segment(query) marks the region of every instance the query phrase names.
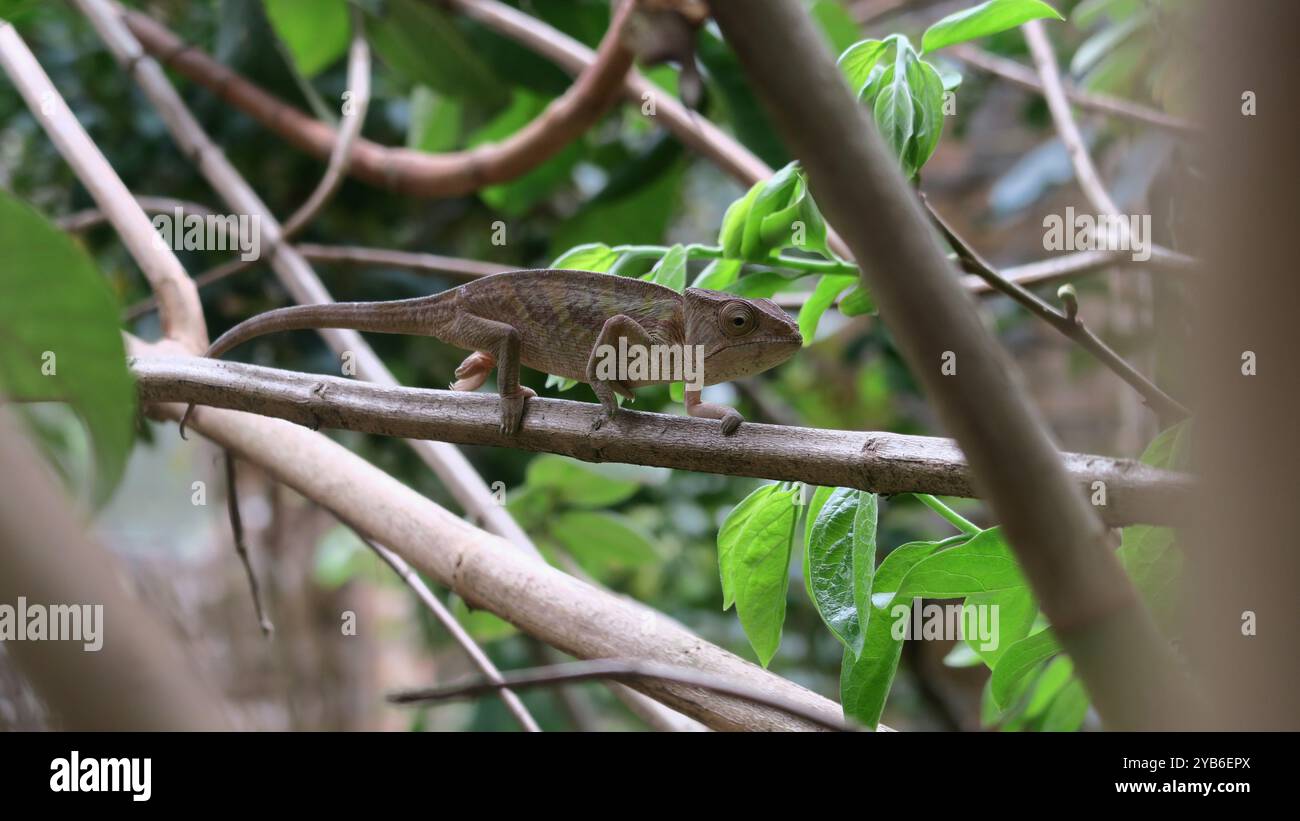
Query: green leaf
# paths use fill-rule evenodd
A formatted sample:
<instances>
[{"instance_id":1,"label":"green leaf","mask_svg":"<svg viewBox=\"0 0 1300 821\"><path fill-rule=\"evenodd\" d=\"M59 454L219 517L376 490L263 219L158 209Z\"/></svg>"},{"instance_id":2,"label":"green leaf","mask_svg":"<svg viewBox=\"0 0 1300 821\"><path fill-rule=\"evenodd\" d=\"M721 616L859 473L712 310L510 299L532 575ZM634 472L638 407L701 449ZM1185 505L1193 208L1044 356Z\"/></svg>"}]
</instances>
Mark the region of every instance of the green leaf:
<instances>
[{"instance_id":1,"label":"green leaf","mask_svg":"<svg viewBox=\"0 0 1300 821\"><path fill-rule=\"evenodd\" d=\"M862 619L867 616L876 548L877 502L874 494L847 488L837 488L825 499L808 534L805 562L813 601L825 624L837 638L856 655L863 649Z\"/></svg>"},{"instance_id":2,"label":"green leaf","mask_svg":"<svg viewBox=\"0 0 1300 821\"><path fill-rule=\"evenodd\" d=\"M603 243L588 243L572 248L554 260L549 267L553 269L564 269L583 270L603 273L608 272L619 258L620 254L614 251L607 245Z\"/></svg>"},{"instance_id":3,"label":"green leaf","mask_svg":"<svg viewBox=\"0 0 1300 821\"><path fill-rule=\"evenodd\" d=\"M876 312L876 306L869 291L860 284L853 287L853 289L840 300L838 308L845 317L852 317Z\"/></svg>"},{"instance_id":4,"label":"green leaf","mask_svg":"<svg viewBox=\"0 0 1300 821\"><path fill-rule=\"evenodd\" d=\"M996 646L987 650L984 646L984 641L973 630L967 629L965 633L965 643L992 669L1011 646L1028 635L1034 624L1039 609L1037 603L1028 587L1016 587L989 593L972 594L966 597L965 604L982 610L987 613L997 612L997 633L990 637L989 644L996 638Z\"/></svg>"},{"instance_id":5,"label":"green leaf","mask_svg":"<svg viewBox=\"0 0 1300 821\"><path fill-rule=\"evenodd\" d=\"M842 53L838 60L838 65L855 95L860 93L866 84L873 68L877 66L884 57L890 44L886 40L868 39L855 43Z\"/></svg>"},{"instance_id":6,"label":"green leaf","mask_svg":"<svg viewBox=\"0 0 1300 821\"><path fill-rule=\"evenodd\" d=\"M1191 420L1189 419L1174 425L1159 433L1146 448L1140 458L1142 463L1156 467L1174 470L1185 469L1188 463L1191 440Z\"/></svg>"},{"instance_id":7,"label":"green leaf","mask_svg":"<svg viewBox=\"0 0 1300 821\"><path fill-rule=\"evenodd\" d=\"M832 50L838 52L848 49L858 35L858 25L852 16L838 0L814 0L809 10L812 17L817 23Z\"/></svg>"},{"instance_id":8,"label":"green leaf","mask_svg":"<svg viewBox=\"0 0 1300 821\"><path fill-rule=\"evenodd\" d=\"M899 546L890 552L877 568L873 583L873 598L877 595L892 594L897 592L906 574L918 563L938 550L940 543L936 541L916 541ZM890 596L885 602L893 598Z\"/></svg>"},{"instance_id":9,"label":"green leaf","mask_svg":"<svg viewBox=\"0 0 1300 821\"><path fill-rule=\"evenodd\" d=\"M750 299L769 298L780 291L792 286L796 279L775 271L759 271L742 277L726 287L724 291Z\"/></svg>"},{"instance_id":10,"label":"green leaf","mask_svg":"<svg viewBox=\"0 0 1300 821\"><path fill-rule=\"evenodd\" d=\"M821 317L834 302L841 292L853 286L860 279L852 274L840 275L827 274L822 276L814 290L801 307L798 317L799 328L805 346L813 343Z\"/></svg>"},{"instance_id":11,"label":"green leaf","mask_svg":"<svg viewBox=\"0 0 1300 821\"><path fill-rule=\"evenodd\" d=\"M908 145L915 132L916 111L907 77L907 69L910 62L916 59L909 46L900 42L890 76L875 98L873 116L882 137L900 161L905 161ZM906 176L911 177L913 169L904 166Z\"/></svg>"},{"instance_id":12,"label":"green leaf","mask_svg":"<svg viewBox=\"0 0 1300 821\"><path fill-rule=\"evenodd\" d=\"M651 270L650 281L656 284L662 285L680 293L685 287L687 268L687 253L685 247L679 243L672 246Z\"/></svg>"},{"instance_id":13,"label":"green leaf","mask_svg":"<svg viewBox=\"0 0 1300 821\"><path fill-rule=\"evenodd\" d=\"M675 382L670 384L669 388L671 400L678 403L684 403L685 399L685 385L681 382Z\"/></svg>"},{"instance_id":14,"label":"green leaf","mask_svg":"<svg viewBox=\"0 0 1300 821\"><path fill-rule=\"evenodd\" d=\"M741 260L745 225L750 209L765 183L761 181L754 184L744 196L732 202L724 214L718 240L723 249L725 258L737 260Z\"/></svg>"},{"instance_id":15,"label":"green leaf","mask_svg":"<svg viewBox=\"0 0 1300 821\"><path fill-rule=\"evenodd\" d=\"M558 391L563 392L569 390L579 384L578 380L562 377L552 374L548 374L545 384L546 388L556 387Z\"/></svg>"},{"instance_id":16,"label":"green leaf","mask_svg":"<svg viewBox=\"0 0 1300 821\"><path fill-rule=\"evenodd\" d=\"M1025 708L1025 715L1031 718L1040 714L1055 700L1058 693L1073 679L1073 665L1068 656L1059 655L1051 660L1035 682L1028 702Z\"/></svg>"},{"instance_id":17,"label":"green leaf","mask_svg":"<svg viewBox=\"0 0 1300 821\"><path fill-rule=\"evenodd\" d=\"M367 38L378 56L408 85L421 84L450 97L487 110L494 110L510 102L507 90L452 18L443 10L421 0L384 0L381 14L367 14ZM313 0L300 0L305 4L314 5Z\"/></svg>"},{"instance_id":18,"label":"green leaf","mask_svg":"<svg viewBox=\"0 0 1300 821\"><path fill-rule=\"evenodd\" d=\"M713 290L723 290L735 282L741 271L743 264L742 260L730 259L715 259L708 264L692 283L692 287Z\"/></svg>"},{"instance_id":19,"label":"green leaf","mask_svg":"<svg viewBox=\"0 0 1300 821\"><path fill-rule=\"evenodd\" d=\"M625 516L605 511L571 511L557 514L548 524L548 531L589 572L598 573L609 566L630 567L653 563L660 559L649 536Z\"/></svg>"},{"instance_id":20,"label":"green leaf","mask_svg":"<svg viewBox=\"0 0 1300 821\"><path fill-rule=\"evenodd\" d=\"M1040 729L1045 732L1072 732L1078 730L1086 716L1089 702L1083 686L1079 679L1074 679L1061 690L1048 709Z\"/></svg>"},{"instance_id":21,"label":"green leaf","mask_svg":"<svg viewBox=\"0 0 1300 821\"><path fill-rule=\"evenodd\" d=\"M932 155L941 137L944 123L943 106L944 82L936 68L927 61L917 59L909 61L907 68L908 81L917 114L917 127L909 152L907 164L915 172L920 170Z\"/></svg>"},{"instance_id":22,"label":"green leaf","mask_svg":"<svg viewBox=\"0 0 1300 821\"><path fill-rule=\"evenodd\" d=\"M472 610L458 595L454 598L453 613L457 620L469 633L476 642L483 644L501 640L517 634L519 630L509 623L487 610Z\"/></svg>"},{"instance_id":23,"label":"green leaf","mask_svg":"<svg viewBox=\"0 0 1300 821\"><path fill-rule=\"evenodd\" d=\"M922 53L927 54L944 47L990 35L1013 28L1031 20L1047 18L1064 19L1055 9L1040 0L989 0L976 6L950 15L938 21L927 29L922 38Z\"/></svg>"},{"instance_id":24,"label":"green leaf","mask_svg":"<svg viewBox=\"0 0 1300 821\"><path fill-rule=\"evenodd\" d=\"M417 85L411 90L410 99L411 110L406 142L408 148L429 153L440 153L452 150L458 144L462 120L463 106L457 101L437 93L423 85Z\"/></svg>"},{"instance_id":25,"label":"green leaf","mask_svg":"<svg viewBox=\"0 0 1300 821\"><path fill-rule=\"evenodd\" d=\"M743 259L760 261L768 256L775 248L763 242L762 232L764 220L769 216L785 208L794 197L800 184L797 162L791 162L774 173L769 179L762 183L744 219L740 255Z\"/></svg>"},{"instance_id":26,"label":"green leaf","mask_svg":"<svg viewBox=\"0 0 1300 821\"><path fill-rule=\"evenodd\" d=\"M123 473L135 436L135 389L126 364L118 317L119 307L100 272L79 245L30 207L0 189L0 392L16 399L54 400L66 402L87 427L95 457L95 503L107 502Z\"/></svg>"},{"instance_id":27,"label":"green leaf","mask_svg":"<svg viewBox=\"0 0 1300 821\"><path fill-rule=\"evenodd\" d=\"M717 536L718 559L723 595L723 611L729 609L734 602L734 590L732 586L730 572L734 564L732 554L739 546L739 539L754 512L765 505L771 497L780 490L780 484L769 484L761 487L752 492L733 508L724 521Z\"/></svg>"},{"instance_id":28,"label":"green leaf","mask_svg":"<svg viewBox=\"0 0 1300 821\"><path fill-rule=\"evenodd\" d=\"M264 0L265 11L275 33L288 48L298 71L305 77L312 77L329 66L347 51L350 38L350 24L346 0Z\"/></svg>"},{"instance_id":29,"label":"green leaf","mask_svg":"<svg viewBox=\"0 0 1300 821\"><path fill-rule=\"evenodd\" d=\"M728 533L730 543L727 550L723 551L721 532L719 560L723 564L724 594L729 583L741 624L762 665L767 666L779 646L786 608L792 538L799 510L794 500L799 487L786 488L777 484L777 490L765 494L758 503L748 509L742 526Z\"/></svg>"},{"instance_id":30,"label":"green leaf","mask_svg":"<svg viewBox=\"0 0 1300 821\"><path fill-rule=\"evenodd\" d=\"M1012 644L1001 656L993 670L992 677L992 693L995 701L1003 710L1010 706L1011 697L1024 678L1036 670L1043 662L1061 651L1052 631L1048 628Z\"/></svg>"},{"instance_id":31,"label":"green leaf","mask_svg":"<svg viewBox=\"0 0 1300 821\"><path fill-rule=\"evenodd\" d=\"M590 508L606 507L624 501L636 493L639 488L639 482L628 480L616 480L597 471L594 467L567 457L551 454L544 454L534 458L529 464L526 473L526 485L531 488L544 488L552 490L559 500L575 507Z\"/></svg>"},{"instance_id":32,"label":"green leaf","mask_svg":"<svg viewBox=\"0 0 1300 821\"><path fill-rule=\"evenodd\" d=\"M977 593L986 593L1026 587L1026 582L1012 553L1002 536L1000 528L991 528L980 533L957 547L935 553L920 562L910 570L903 582L898 594L908 597L955 598Z\"/></svg>"}]
</instances>

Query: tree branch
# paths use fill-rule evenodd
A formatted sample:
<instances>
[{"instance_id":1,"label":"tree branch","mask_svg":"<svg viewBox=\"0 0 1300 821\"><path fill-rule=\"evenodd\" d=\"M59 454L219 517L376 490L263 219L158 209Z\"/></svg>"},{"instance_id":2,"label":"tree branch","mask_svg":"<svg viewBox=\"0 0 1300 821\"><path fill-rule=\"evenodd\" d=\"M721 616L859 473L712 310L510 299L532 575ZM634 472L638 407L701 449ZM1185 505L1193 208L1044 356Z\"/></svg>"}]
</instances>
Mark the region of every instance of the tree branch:
<instances>
[{"instance_id":1,"label":"tree branch","mask_svg":"<svg viewBox=\"0 0 1300 821\"><path fill-rule=\"evenodd\" d=\"M1164 427L1190 416L1190 411L1141 374L1091 331L1075 313L1062 313L1019 284L1002 276L953 230L927 199L923 197L922 201L932 221L956 251L965 269L980 277L992 288L1014 300L1081 347L1137 391L1155 413Z\"/></svg>"},{"instance_id":2,"label":"tree branch","mask_svg":"<svg viewBox=\"0 0 1300 821\"><path fill-rule=\"evenodd\" d=\"M290 246L280 242L281 230L272 213L198 124L156 61L148 57L107 0L74 0L113 54L133 78L158 111L177 144L230 207L241 213L260 216L267 244L271 249L271 267L296 301L305 304L332 302L332 298L308 263ZM536 547L503 506L498 505L482 478L459 450L445 442L407 441L409 445L434 472L467 514L526 553L538 555ZM397 385L396 380L358 332L326 329L319 334L338 355L354 354L360 375L384 384ZM639 702L632 709L658 717L663 726L676 725L680 717L633 694L626 694ZM624 698L621 688L615 694Z\"/></svg>"},{"instance_id":3,"label":"tree branch","mask_svg":"<svg viewBox=\"0 0 1300 821\"><path fill-rule=\"evenodd\" d=\"M502 142L482 145L469 150L436 155L405 148L390 148L362 139L357 142L350 173L372 184L414 196L449 197L475 192L486 186L516 179L552 157L596 123L617 100L626 73L632 67L633 55L621 42L621 33L633 5L626 2L615 16L595 58L565 94L553 101L540 116ZM251 116L301 150L323 159L330 155L339 137L332 127L293 108L200 51L184 43L161 24L139 12L119 8L122 19L146 50L168 67L207 88L229 104Z\"/></svg>"},{"instance_id":4,"label":"tree branch","mask_svg":"<svg viewBox=\"0 0 1300 821\"><path fill-rule=\"evenodd\" d=\"M599 680L629 681L655 680L676 683L742 699L756 704L775 709L824 729L835 731L854 731L859 727L842 719L828 719L822 712L807 710L803 704L775 696L753 687L735 683L687 668L618 659L597 659L508 672L503 681L473 679L437 687L401 691L388 695L388 701L398 704L422 704L445 701L499 691L505 688L524 689Z\"/></svg>"},{"instance_id":5,"label":"tree branch","mask_svg":"<svg viewBox=\"0 0 1300 821\"><path fill-rule=\"evenodd\" d=\"M1173 655L1108 546L1103 524L1081 495L1017 379L1015 366L981 322L970 299L962 293L917 201L867 114L853 97L809 17L794 0L712 0L714 16L787 143L806 169L811 187L829 222L840 225L906 361L960 444L1031 585L1104 720L1113 727L1170 727L1191 720L1194 700L1187 683L1177 674ZM940 369L955 358L956 370Z\"/></svg>"},{"instance_id":6,"label":"tree branch","mask_svg":"<svg viewBox=\"0 0 1300 821\"><path fill-rule=\"evenodd\" d=\"M1180 134L1194 134L1200 131L1198 126L1182 118L1127 100L1109 95L1086 91L1071 85L1062 84L1063 91L1070 101L1081 108L1130 119ZM970 44L959 44L949 48L946 52L975 68L997 76L1023 88L1040 93L1045 93L1044 85L1035 72L1013 60L990 53Z\"/></svg>"},{"instance_id":7,"label":"tree branch","mask_svg":"<svg viewBox=\"0 0 1300 821\"><path fill-rule=\"evenodd\" d=\"M261 466L270 476L326 508L399 555L430 578L459 594L471 607L489 610L536 638L579 658L621 657L692 668L790 699L834 721L842 715L838 705L697 637L666 616L646 606L575 579L462 520L323 435L282 421L215 408L203 408L192 417L192 428L245 459ZM632 687L718 730L814 730L815 726L772 709L683 685L642 681ZM178 421L185 405L152 405L151 414ZM132 344L133 354L155 354L158 349Z\"/></svg>"},{"instance_id":8,"label":"tree branch","mask_svg":"<svg viewBox=\"0 0 1300 821\"><path fill-rule=\"evenodd\" d=\"M746 423L734 434L723 438L715 421L626 410L593 431L602 410L597 404L538 398L529 400L521 431L514 436L500 434L498 400L495 395L382 386L349 379L297 373L232 362L175 357L134 359L131 365L143 402L190 402L278 417L313 427L354 430L381 435L557 453L592 462L611 461L858 489L887 494L915 492L958 497L976 496L971 471L952 440L888 433L827 430ZM1178 519L1193 483L1188 476L1145 466L1134 461L1079 454L1062 454L1058 459L1075 484L1091 494L1093 482L1105 482L1107 504L1097 511L1113 525L1141 522L1168 524Z\"/></svg>"},{"instance_id":9,"label":"tree branch","mask_svg":"<svg viewBox=\"0 0 1300 821\"><path fill-rule=\"evenodd\" d=\"M192 352L201 352L207 348L207 332L196 287L173 252L160 244L154 227L102 153L87 134L12 25L0 19L0 63L55 146L113 226L142 271L162 306L161 323L164 336L183 345Z\"/></svg>"}]
</instances>

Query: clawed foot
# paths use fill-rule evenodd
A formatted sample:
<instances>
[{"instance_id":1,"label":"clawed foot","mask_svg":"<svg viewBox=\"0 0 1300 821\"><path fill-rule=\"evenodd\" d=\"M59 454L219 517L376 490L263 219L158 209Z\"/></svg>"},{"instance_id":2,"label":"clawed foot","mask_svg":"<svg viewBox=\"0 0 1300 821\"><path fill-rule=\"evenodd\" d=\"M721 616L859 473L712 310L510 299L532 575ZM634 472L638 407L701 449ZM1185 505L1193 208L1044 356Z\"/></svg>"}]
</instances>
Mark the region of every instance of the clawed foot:
<instances>
[{"instance_id":1,"label":"clawed foot","mask_svg":"<svg viewBox=\"0 0 1300 821\"><path fill-rule=\"evenodd\" d=\"M503 395L500 396L501 410L501 417L500 432L505 435L513 435L519 431L527 400L536 396L536 392L529 388L521 386L516 393Z\"/></svg>"},{"instance_id":2,"label":"clawed foot","mask_svg":"<svg viewBox=\"0 0 1300 821\"><path fill-rule=\"evenodd\" d=\"M723 435L726 436L733 434L744 420L743 416L738 412L730 408L721 421L721 427Z\"/></svg>"}]
</instances>

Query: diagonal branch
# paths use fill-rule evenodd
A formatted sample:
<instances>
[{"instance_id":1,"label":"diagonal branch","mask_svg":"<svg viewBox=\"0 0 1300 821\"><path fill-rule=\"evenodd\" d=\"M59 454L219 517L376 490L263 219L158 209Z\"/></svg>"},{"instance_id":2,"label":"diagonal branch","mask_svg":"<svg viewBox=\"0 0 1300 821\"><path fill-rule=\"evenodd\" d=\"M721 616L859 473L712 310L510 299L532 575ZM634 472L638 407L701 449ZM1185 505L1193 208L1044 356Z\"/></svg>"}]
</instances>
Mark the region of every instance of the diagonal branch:
<instances>
[{"instance_id":1,"label":"diagonal branch","mask_svg":"<svg viewBox=\"0 0 1300 821\"><path fill-rule=\"evenodd\" d=\"M983 279L990 287L1011 298L1077 344L1137 391L1156 414L1164 427L1192 415L1189 410L1140 373L1090 330L1077 315L1062 313L1016 282L1001 275L952 229L927 199L921 198L932 221L956 251L964 269Z\"/></svg>"},{"instance_id":2,"label":"diagonal branch","mask_svg":"<svg viewBox=\"0 0 1300 821\"><path fill-rule=\"evenodd\" d=\"M158 242L159 237L151 222L107 160L82 127L46 74L12 25L0 19L0 63L47 134L112 225L141 269L162 306L161 323L164 336L184 345L195 353L207 349L207 333L196 287L173 252Z\"/></svg>"},{"instance_id":3,"label":"diagonal branch","mask_svg":"<svg viewBox=\"0 0 1300 821\"><path fill-rule=\"evenodd\" d=\"M888 494L915 492L964 497L977 495L971 472L957 445L948 439L877 432L840 431L748 423L724 439L712 421L629 411L593 430L602 410L596 404L537 398L530 400L521 431L514 436L500 433L498 399L490 394L389 387L351 380L199 358L138 358L131 363L143 402L188 402L279 417L314 427L353 430L375 434L558 453L593 462L621 462L859 489ZM1130 460L1068 453L1056 458L1076 485L1092 494L1095 482L1104 482L1107 503L1097 511L1113 525L1136 522L1169 523L1177 520L1193 484L1189 476L1153 468Z\"/></svg>"},{"instance_id":4,"label":"diagonal branch","mask_svg":"<svg viewBox=\"0 0 1300 821\"><path fill-rule=\"evenodd\" d=\"M350 172L367 182L409 195L449 197L470 193L492 184L516 179L552 157L591 128L618 99L624 77L633 64L633 55L620 38L634 3L626 3L619 9L589 68L584 70L566 93L552 102L540 116L502 142L482 145L469 150L436 155L405 148L389 148L363 139L357 143ZM186 44L159 23L139 12L121 9L121 17L141 44L164 64L205 87L302 150L321 158L329 156L339 138L334 129L281 101L197 49Z\"/></svg>"}]
</instances>

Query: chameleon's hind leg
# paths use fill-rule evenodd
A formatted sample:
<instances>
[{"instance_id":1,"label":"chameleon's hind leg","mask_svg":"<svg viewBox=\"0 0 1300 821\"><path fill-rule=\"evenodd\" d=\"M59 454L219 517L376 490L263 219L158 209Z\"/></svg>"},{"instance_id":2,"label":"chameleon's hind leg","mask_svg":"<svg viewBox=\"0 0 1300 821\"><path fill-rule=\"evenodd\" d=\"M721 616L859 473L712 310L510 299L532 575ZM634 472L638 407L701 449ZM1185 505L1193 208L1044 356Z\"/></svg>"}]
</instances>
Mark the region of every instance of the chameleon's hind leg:
<instances>
[{"instance_id":1,"label":"chameleon's hind leg","mask_svg":"<svg viewBox=\"0 0 1300 821\"><path fill-rule=\"evenodd\" d=\"M521 336L517 329L508 324L462 312L454 319L452 336L461 344L476 350L457 370L458 382L452 385L458 391L463 383L469 390L481 386L495 363L497 369L501 412L500 430L504 435L518 432L528 397L535 396L535 392L519 385Z\"/></svg>"},{"instance_id":2,"label":"chameleon's hind leg","mask_svg":"<svg viewBox=\"0 0 1300 821\"><path fill-rule=\"evenodd\" d=\"M618 314L607 319L604 324L589 357L586 372L586 380L591 386L605 411L604 419L613 419L618 410L617 394L629 399L635 397L631 387L619 380L601 379L597 376L601 349L606 346L616 349L620 338L626 338L628 346L645 346L648 350L655 342L648 332L632 318L626 315ZM599 428L604 420L599 418L593 427Z\"/></svg>"}]
</instances>

